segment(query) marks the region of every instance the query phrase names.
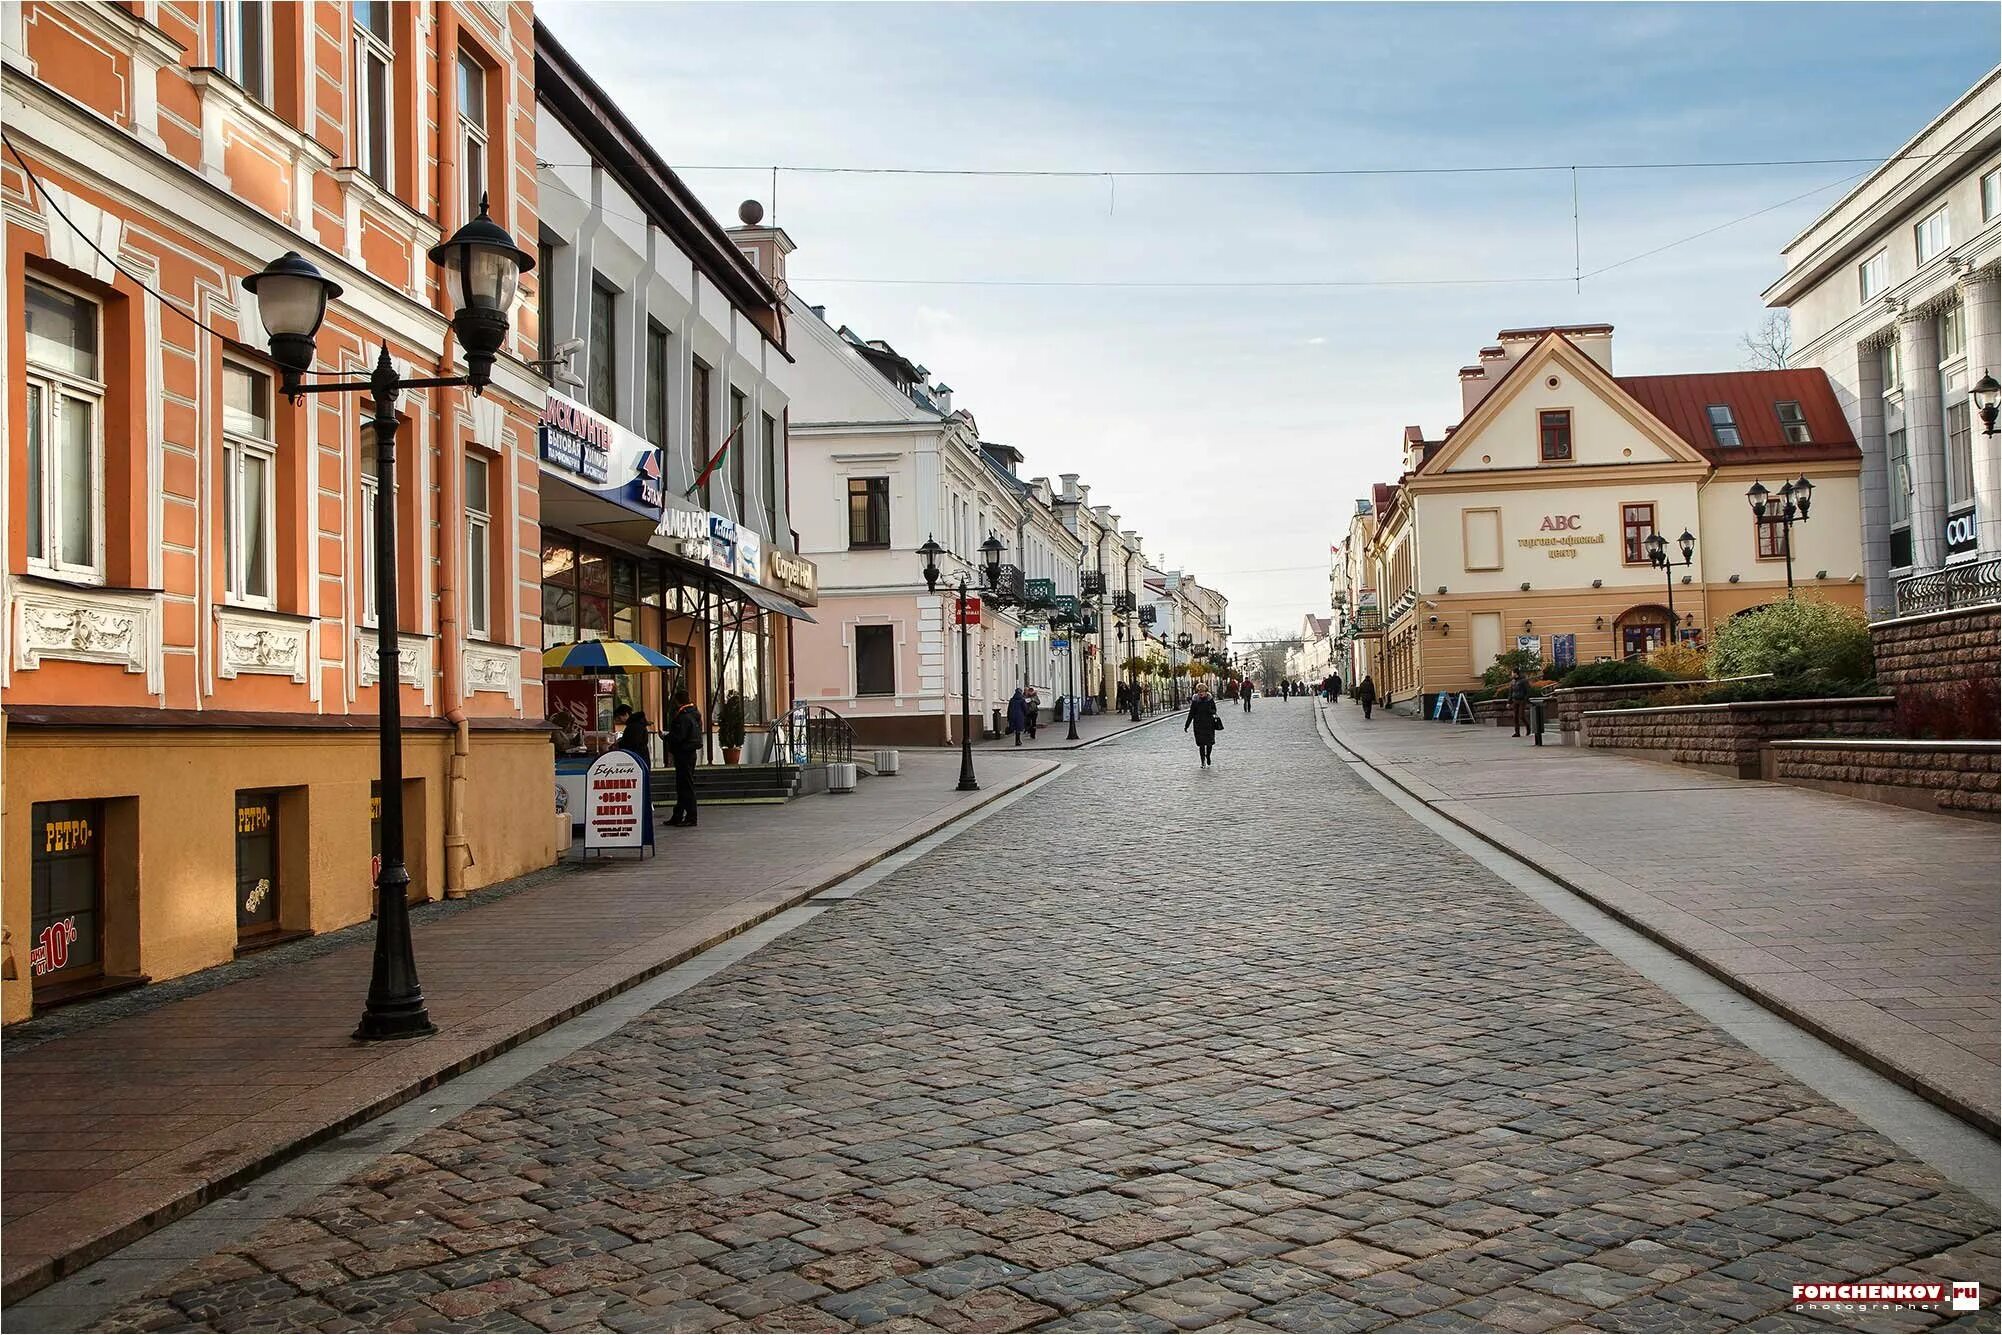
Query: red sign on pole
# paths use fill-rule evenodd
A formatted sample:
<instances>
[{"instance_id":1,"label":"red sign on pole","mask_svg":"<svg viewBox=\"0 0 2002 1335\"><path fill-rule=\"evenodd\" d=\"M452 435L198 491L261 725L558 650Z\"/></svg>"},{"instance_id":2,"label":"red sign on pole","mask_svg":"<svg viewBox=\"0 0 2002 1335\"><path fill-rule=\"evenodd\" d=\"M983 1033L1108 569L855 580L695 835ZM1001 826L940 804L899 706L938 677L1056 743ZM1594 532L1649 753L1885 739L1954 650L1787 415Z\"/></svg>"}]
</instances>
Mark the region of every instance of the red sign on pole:
<instances>
[{"instance_id":1,"label":"red sign on pole","mask_svg":"<svg viewBox=\"0 0 2002 1335\"><path fill-rule=\"evenodd\" d=\"M955 603L955 625L982 626L982 603L979 598L968 596L962 604Z\"/></svg>"}]
</instances>

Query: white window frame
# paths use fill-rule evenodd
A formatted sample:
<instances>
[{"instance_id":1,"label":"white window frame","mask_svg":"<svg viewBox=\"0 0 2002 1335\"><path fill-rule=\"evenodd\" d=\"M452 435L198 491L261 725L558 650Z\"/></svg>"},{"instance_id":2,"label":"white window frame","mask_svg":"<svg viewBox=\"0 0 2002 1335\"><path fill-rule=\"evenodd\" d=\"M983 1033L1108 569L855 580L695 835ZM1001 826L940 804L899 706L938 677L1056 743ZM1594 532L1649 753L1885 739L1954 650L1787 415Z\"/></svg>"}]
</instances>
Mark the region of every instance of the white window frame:
<instances>
[{"instance_id":1,"label":"white window frame","mask_svg":"<svg viewBox=\"0 0 2002 1335\"><path fill-rule=\"evenodd\" d=\"M105 581L104 435L104 381L80 376L70 370L41 363L26 355L26 383L40 392L42 401L40 410L43 447L42 516L42 550L27 553L30 571L71 582L102 585ZM61 559L62 522L68 500L63 494L61 469L50 466L60 440L61 403L65 397L88 403L91 413L89 497L84 502L91 511L91 562L84 566ZM105 352L102 304L85 293L35 274L27 281L82 301L93 311L98 372L102 375ZM31 346L23 335L23 348Z\"/></svg>"},{"instance_id":2,"label":"white window frame","mask_svg":"<svg viewBox=\"0 0 2002 1335\"><path fill-rule=\"evenodd\" d=\"M1714 442L1719 448L1740 448L1743 443L1743 429L1736 419L1733 406L1729 404L1707 404L1705 409L1706 417ZM1725 415L1720 422L1715 415L1720 408ZM1725 432L1730 433L1732 440L1724 440Z\"/></svg>"},{"instance_id":3,"label":"white window frame","mask_svg":"<svg viewBox=\"0 0 2002 1335\"><path fill-rule=\"evenodd\" d=\"M496 457L469 448L464 459L467 465L478 463L483 472L486 492L485 505L476 507L469 481L465 488L464 605L468 638L483 641L492 640L492 620L491 616L493 561L491 497L493 492ZM476 537L482 552L479 579L474 577L474 549Z\"/></svg>"},{"instance_id":4,"label":"white window frame","mask_svg":"<svg viewBox=\"0 0 2002 1335\"><path fill-rule=\"evenodd\" d=\"M364 453L360 462L360 475L358 516L362 595L359 604L360 625L372 628L378 624L376 597L376 512L380 497L379 477L369 472L368 454L373 447L364 445ZM380 461L378 456L375 466L379 471Z\"/></svg>"},{"instance_id":5,"label":"white window frame","mask_svg":"<svg viewBox=\"0 0 2002 1335\"><path fill-rule=\"evenodd\" d=\"M1948 208L1944 203L1913 225L1916 261L1922 267L1945 254L1952 246ZM1927 230L1936 226L1937 238L1933 249L1929 252L1926 245Z\"/></svg>"},{"instance_id":6,"label":"white window frame","mask_svg":"<svg viewBox=\"0 0 2002 1335\"><path fill-rule=\"evenodd\" d=\"M224 521L225 589L228 601L237 606L276 610L276 499L275 482L277 455L274 421L266 422L274 438L262 438L224 429ZM241 545L245 527L242 521L243 505L254 500L263 512L265 547L263 578L264 594L250 594L246 587L249 571ZM264 380L267 388L267 412L275 413L277 393L270 376L252 365L226 360L225 371L236 370ZM243 482L245 462L255 458L264 464L261 496L247 498Z\"/></svg>"},{"instance_id":7,"label":"white window frame","mask_svg":"<svg viewBox=\"0 0 2002 1335\"><path fill-rule=\"evenodd\" d=\"M1811 444L1811 435L1801 403L1797 400L1775 401L1775 413L1782 427L1783 438L1790 444ZM1783 410L1791 406L1795 415L1790 419Z\"/></svg>"},{"instance_id":8,"label":"white window frame","mask_svg":"<svg viewBox=\"0 0 2002 1335\"><path fill-rule=\"evenodd\" d=\"M257 103L270 108L274 100L272 41L272 7L283 0L212 0L209 9L212 26L212 58L214 65ZM247 66L243 53L244 14L247 4L255 8L261 30L259 46L260 57L255 86L246 78Z\"/></svg>"},{"instance_id":9,"label":"white window frame","mask_svg":"<svg viewBox=\"0 0 2002 1335\"><path fill-rule=\"evenodd\" d=\"M1888 284L1888 250L1881 249L1858 265L1858 276L1860 300L1868 301L1880 294Z\"/></svg>"},{"instance_id":10,"label":"white window frame","mask_svg":"<svg viewBox=\"0 0 2002 1335\"><path fill-rule=\"evenodd\" d=\"M488 70L462 45L455 59L455 77L468 67L476 73L481 93L480 119L476 122L468 115L463 94L458 99L462 184L467 187L467 196L461 201L462 219L468 222L477 215L481 196L486 194L491 165L489 159L489 132L487 124ZM476 179L479 184L478 192L470 188ZM478 163L477 175L473 169L475 157Z\"/></svg>"},{"instance_id":11,"label":"white window frame","mask_svg":"<svg viewBox=\"0 0 2002 1335\"><path fill-rule=\"evenodd\" d=\"M1995 220L2002 215L2002 169L1991 169L1979 178L1979 188L1982 219L1984 223Z\"/></svg>"},{"instance_id":12,"label":"white window frame","mask_svg":"<svg viewBox=\"0 0 2002 1335\"><path fill-rule=\"evenodd\" d=\"M392 190L395 177L394 86L395 63L393 46L364 25L358 17L353 21L355 150L351 155L354 164L362 173L384 190ZM371 59L382 66L383 105L379 113L370 106L366 68ZM375 117L378 113L388 124L388 132L383 135L383 161L376 165L370 159ZM386 5L389 0L375 0ZM379 165L380 177L374 169Z\"/></svg>"}]
</instances>

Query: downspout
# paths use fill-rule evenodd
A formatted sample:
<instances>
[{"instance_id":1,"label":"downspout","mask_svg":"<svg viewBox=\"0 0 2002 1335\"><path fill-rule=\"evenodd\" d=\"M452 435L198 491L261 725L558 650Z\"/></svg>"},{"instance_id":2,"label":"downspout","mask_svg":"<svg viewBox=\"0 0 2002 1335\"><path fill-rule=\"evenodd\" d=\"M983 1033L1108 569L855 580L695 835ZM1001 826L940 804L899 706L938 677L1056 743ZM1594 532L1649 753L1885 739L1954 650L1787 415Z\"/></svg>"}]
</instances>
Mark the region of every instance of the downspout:
<instances>
[{"instance_id":1,"label":"downspout","mask_svg":"<svg viewBox=\"0 0 2002 1335\"><path fill-rule=\"evenodd\" d=\"M444 465L437 494L437 526L440 533L438 588L444 717L453 727L453 740L447 768L443 843L444 896L454 900L466 896L466 868L474 861L466 832L465 799L470 753L470 726L464 710L463 649L459 593L463 552L463 445L454 446L455 432L447 431ZM437 38L438 141L437 174L438 223L443 231L449 203L455 203L460 178L457 156L456 16L449 7L441 7Z\"/></svg>"}]
</instances>

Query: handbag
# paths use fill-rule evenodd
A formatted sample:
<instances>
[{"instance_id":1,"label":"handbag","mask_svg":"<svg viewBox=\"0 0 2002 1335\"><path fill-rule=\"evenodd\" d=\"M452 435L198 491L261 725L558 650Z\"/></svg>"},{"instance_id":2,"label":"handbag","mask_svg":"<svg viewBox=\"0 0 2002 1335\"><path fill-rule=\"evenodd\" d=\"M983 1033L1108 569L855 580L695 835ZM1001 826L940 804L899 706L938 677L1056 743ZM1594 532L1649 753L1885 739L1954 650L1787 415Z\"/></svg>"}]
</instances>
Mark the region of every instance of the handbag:
<instances>
[{"instance_id":1,"label":"handbag","mask_svg":"<svg viewBox=\"0 0 2002 1335\"><path fill-rule=\"evenodd\" d=\"M1210 721L1213 731L1222 731L1224 726L1220 711L1216 711Z\"/></svg>"}]
</instances>

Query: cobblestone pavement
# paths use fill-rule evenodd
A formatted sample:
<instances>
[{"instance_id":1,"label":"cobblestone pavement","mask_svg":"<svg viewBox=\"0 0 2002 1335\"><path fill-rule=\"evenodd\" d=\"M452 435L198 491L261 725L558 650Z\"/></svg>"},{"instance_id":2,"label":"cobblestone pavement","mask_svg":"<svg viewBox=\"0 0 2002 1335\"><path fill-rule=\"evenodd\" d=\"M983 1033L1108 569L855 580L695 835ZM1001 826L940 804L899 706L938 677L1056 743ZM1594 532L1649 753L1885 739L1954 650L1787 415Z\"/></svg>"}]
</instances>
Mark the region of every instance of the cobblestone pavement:
<instances>
[{"instance_id":1,"label":"cobblestone pavement","mask_svg":"<svg viewBox=\"0 0 2002 1335\"><path fill-rule=\"evenodd\" d=\"M1883 1277L1981 1281L1992 1304L1998 1261L1995 1214L1804 1085L1763 1061L1398 812L1331 759L1300 709L1230 713L1213 770L1170 725L1080 755L1078 768L858 897L435 1131L110 1317L109 1329L886 1330L1996 1329L1996 1314L1901 1310L1852 1315L1788 1311L1790 1283Z\"/></svg>"}]
</instances>

